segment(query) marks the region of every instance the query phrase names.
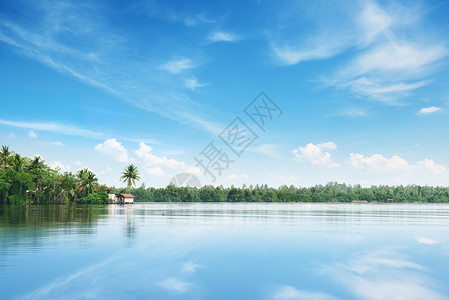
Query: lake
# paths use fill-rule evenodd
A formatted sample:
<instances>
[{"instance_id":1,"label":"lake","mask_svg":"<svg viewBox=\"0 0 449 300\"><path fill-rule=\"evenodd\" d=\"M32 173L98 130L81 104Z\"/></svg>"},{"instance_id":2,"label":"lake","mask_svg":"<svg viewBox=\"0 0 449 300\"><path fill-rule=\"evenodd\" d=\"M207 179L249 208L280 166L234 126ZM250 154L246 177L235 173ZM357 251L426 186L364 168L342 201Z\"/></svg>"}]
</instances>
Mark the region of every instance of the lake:
<instances>
[{"instance_id":1,"label":"lake","mask_svg":"<svg viewBox=\"0 0 449 300\"><path fill-rule=\"evenodd\" d=\"M449 204L322 204L314 203L268 204L228 203L179 206L169 203L138 203L133 205L77 206L73 205L0 207L0 299L274 299L449 299Z\"/></svg>"}]
</instances>

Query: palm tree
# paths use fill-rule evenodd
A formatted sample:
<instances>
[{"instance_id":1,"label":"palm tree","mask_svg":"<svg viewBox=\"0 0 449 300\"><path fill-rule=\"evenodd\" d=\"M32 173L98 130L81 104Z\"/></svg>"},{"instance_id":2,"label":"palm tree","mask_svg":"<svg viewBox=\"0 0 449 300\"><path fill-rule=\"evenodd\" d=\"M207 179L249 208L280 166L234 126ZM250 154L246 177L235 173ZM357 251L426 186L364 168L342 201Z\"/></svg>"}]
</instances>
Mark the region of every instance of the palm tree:
<instances>
[{"instance_id":1,"label":"palm tree","mask_svg":"<svg viewBox=\"0 0 449 300\"><path fill-rule=\"evenodd\" d=\"M122 173L121 179L124 180L122 181L127 183L128 190L133 184L135 187L135 183L136 179L138 182L140 179L140 174L137 168L137 167L132 164L131 164L127 166Z\"/></svg>"},{"instance_id":2,"label":"palm tree","mask_svg":"<svg viewBox=\"0 0 449 300\"><path fill-rule=\"evenodd\" d=\"M80 185L81 190L86 191L87 194L90 194L94 192L98 187L98 180L93 172L92 172L86 168L86 169L79 170L77 175L78 179L79 187Z\"/></svg>"},{"instance_id":3,"label":"palm tree","mask_svg":"<svg viewBox=\"0 0 449 300\"><path fill-rule=\"evenodd\" d=\"M17 173L21 172L23 168L24 162L23 158L18 154L16 154L12 156L12 164L13 170Z\"/></svg>"},{"instance_id":4,"label":"palm tree","mask_svg":"<svg viewBox=\"0 0 449 300\"><path fill-rule=\"evenodd\" d=\"M8 146L3 145L0 154L0 161L3 169L5 170L7 167L8 166L11 153Z\"/></svg>"},{"instance_id":5,"label":"palm tree","mask_svg":"<svg viewBox=\"0 0 449 300\"><path fill-rule=\"evenodd\" d=\"M41 157L36 155L32 161L31 162L29 166L29 170L31 170L35 169L40 171L44 169L45 167L44 161Z\"/></svg>"}]
</instances>

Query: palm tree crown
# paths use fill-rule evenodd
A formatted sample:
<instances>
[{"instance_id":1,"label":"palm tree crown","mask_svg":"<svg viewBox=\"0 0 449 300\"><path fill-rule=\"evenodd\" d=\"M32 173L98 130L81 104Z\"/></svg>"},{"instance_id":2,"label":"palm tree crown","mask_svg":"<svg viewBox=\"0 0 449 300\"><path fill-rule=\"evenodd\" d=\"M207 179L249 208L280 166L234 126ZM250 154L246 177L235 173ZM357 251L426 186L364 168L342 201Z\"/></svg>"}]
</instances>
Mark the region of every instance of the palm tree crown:
<instances>
[{"instance_id":1,"label":"palm tree crown","mask_svg":"<svg viewBox=\"0 0 449 300\"><path fill-rule=\"evenodd\" d=\"M4 169L6 169L9 163L9 161L11 153L8 146L4 146L3 144L0 154L0 161L3 168Z\"/></svg>"},{"instance_id":2,"label":"palm tree crown","mask_svg":"<svg viewBox=\"0 0 449 300\"><path fill-rule=\"evenodd\" d=\"M126 182L129 189L132 185L135 185L135 181L138 180L136 181L140 180L140 174L137 168L137 167L132 164L129 164L122 173L121 180L122 178L123 182Z\"/></svg>"},{"instance_id":3,"label":"palm tree crown","mask_svg":"<svg viewBox=\"0 0 449 300\"><path fill-rule=\"evenodd\" d=\"M98 180L93 172L92 172L86 168L78 171L77 177L80 188L88 194L93 193L98 187Z\"/></svg>"},{"instance_id":4,"label":"palm tree crown","mask_svg":"<svg viewBox=\"0 0 449 300\"><path fill-rule=\"evenodd\" d=\"M18 173L21 172L24 166L24 159L18 154L16 154L12 156L12 167L14 171Z\"/></svg>"}]
</instances>

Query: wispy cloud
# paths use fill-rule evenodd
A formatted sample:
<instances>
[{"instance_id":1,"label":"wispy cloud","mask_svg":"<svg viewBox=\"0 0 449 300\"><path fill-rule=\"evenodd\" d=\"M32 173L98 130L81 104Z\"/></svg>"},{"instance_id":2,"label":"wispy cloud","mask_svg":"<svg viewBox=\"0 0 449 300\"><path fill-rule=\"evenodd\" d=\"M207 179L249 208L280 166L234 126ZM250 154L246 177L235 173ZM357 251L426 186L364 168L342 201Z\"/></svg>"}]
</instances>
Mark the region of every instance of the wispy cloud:
<instances>
[{"instance_id":1,"label":"wispy cloud","mask_svg":"<svg viewBox=\"0 0 449 300\"><path fill-rule=\"evenodd\" d=\"M195 67L195 66L191 60L187 58L182 58L178 59L172 60L160 66L161 69L175 74L181 73L191 69Z\"/></svg>"},{"instance_id":2,"label":"wispy cloud","mask_svg":"<svg viewBox=\"0 0 449 300\"><path fill-rule=\"evenodd\" d=\"M418 114L423 115L425 115L433 113L440 111L441 111L441 109L440 107L432 106L431 107L427 107L421 108L418 112Z\"/></svg>"},{"instance_id":3,"label":"wispy cloud","mask_svg":"<svg viewBox=\"0 0 449 300\"><path fill-rule=\"evenodd\" d=\"M184 83L187 88L193 91L195 91L199 88L207 85L208 84L198 82L198 79L196 78L186 78L188 79L184 79Z\"/></svg>"},{"instance_id":4,"label":"wispy cloud","mask_svg":"<svg viewBox=\"0 0 449 300\"><path fill-rule=\"evenodd\" d=\"M36 122L28 122L12 121L4 120L0 119L0 124L17 127L30 129L38 131L45 131L58 133L67 135L87 137L90 138L100 138L104 135L101 133L86 129L80 128L73 126L54 123Z\"/></svg>"},{"instance_id":5,"label":"wispy cloud","mask_svg":"<svg viewBox=\"0 0 449 300\"><path fill-rule=\"evenodd\" d=\"M248 151L264 154L278 159L279 155L277 148L277 145L271 144L264 144L254 147L248 149Z\"/></svg>"},{"instance_id":6,"label":"wispy cloud","mask_svg":"<svg viewBox=\"0 0 449 300\"><path fill-rule=\"evenodd\" d=\"M335 13L332 18L324 18L315 10L304 10L316 13L303 18L310 21L310 26L314 36L300 36L296 39L273 39L272 46L274 57L283 64L292 65L308 60L327 59L343 53L348 57L340 60L339 64L334 65L335 72L323 76L325 85L346 90L361 98L378 100L394 104L398 99L411 94L416 90L425 86L432 82L430 77L438 67L438 63L449 55L448 41L431 35L422 35L423 30L413 30L419 26L424 26L420 22L422 13L412 7L405 7L401 5L382 7L374 1L363 1L350 6L334 7Z\"/></svg>"},{"instance_id":7,"label":"wispy cloud","mask_svg":"<svg viewBox=\"0 0 449 300\"><path fill-rule=\"evenodd\" d=\"M31 138L37 138L37 134L32 130L31 130L28 132L28 136Z\"/></svg>"},{"instance_id":8,"label":"wispy cloud","mask_svg":"<svg viewBox=\"0 0 449 300\"><path fill-rule=\"evenodd\" d=\"M321 59L328 58L337 54L343 50L338 47L333 46L323 41L317 41L315 45L309 49L302 49L287 45L288 46L273 46L273 50L275 55L279 60L282 63L286 65L294 65L299 63L303 61Z\"/></svg>"},{"instance_id":9,"label":"wispy cloud","mask_svg":"<svg viewBox=\"0 0 449 300\"><path fill-rule=\"evenodd\" d=\"M270 298L270 299L275 300L327 300L338 299L328 294L318 292L314 292L299 290L291 286L282 286L275 288L275 290Z\"/></svg>"},{"instance_id":10,"label":"wispy cloud","mask_svg":"<svg viewBox=\"0 0 449 300\"><path fill-rule=\"evenodd\" d=\"M229 32L221 31L216 31L209 35L208 38L211 42L232 42L238 40L239 38L237 35Z\"/></svg>"},{"instance_id":11,"label":"wispy cloud","mask_svg":"<svg viewBox=\"0 0 449 300\"><path fill-rule=\"evenodd\" d=\"M191 15L178 18L179 19L181 19L184 24L191 27L195 27L204 24L212 24L216 22L216 21L208 17L204 14L198 14L194 15Z\"/></svg>"},{"instance_id":12,"label":"wispy cloud","mask_svg":"<svg viewBox=\"0 0 449 300\"><path fill-rule=\"evenodd\" d=\"M148 112L158 114L176 122L212 132L214 127L213 122L208 120L200 110L207 110L207 106L198 106L195 101L179 90L184 84L170 74L178 74L192 70L198 63L180 55L175 59L161 65L159 60L148 57L140 57L123 60L115 58L125 56L129 57L129 53L135 52L130 47L129 39L133 34L129 32L118 31L116 27L112 26L106 21L108 12L99 4L94 3L75 5L68 1L61 1L56 5L39 5L32 2L25 2L21 3L23 10L42 17L33 20L33 26L18 19L4 18L0 23L0 40L22 55L30 57L55 70L88 84L102 89L122 100ZM207 21L199 16L187 21L192 25L196 22Z\"/></svg>"},{"instance_id":13,"label":"wispy cloud","mask_svg":"<svg viewBox=\"0 0 449 300\"><path fill-rule=\"evenodd\" d=\"M170 292L173 292L181 294L188 292L191 288L193 286L189 283L181 280L177 278L168 278L168 279L158 282L157 285L165 289Z\"/></svg>"},{"instance_id":14,"label":"wispy cloud","mask_svg":"<svg viewBox=\"0 0 449 300\"><path fill-rule=\"evenodd\" d=\"M335 75L337 79L336 85L343 88L348 88L356 94L378 100L389 101L396 99L409 94L415 90L429 84L431 80L423 80L430 71L436 62L447 56L448 52L446 48L441 44L431 45L415 45L409 42L393 38L378 46L368 50L359 55Z\"/></svg>"}]
</instances>

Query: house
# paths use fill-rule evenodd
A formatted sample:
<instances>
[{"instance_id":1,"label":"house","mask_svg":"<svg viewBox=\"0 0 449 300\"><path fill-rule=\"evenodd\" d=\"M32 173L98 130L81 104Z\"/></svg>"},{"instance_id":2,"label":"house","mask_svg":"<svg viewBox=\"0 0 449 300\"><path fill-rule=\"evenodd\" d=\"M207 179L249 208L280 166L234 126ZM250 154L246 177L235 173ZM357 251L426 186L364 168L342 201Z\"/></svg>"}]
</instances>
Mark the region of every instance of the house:
<instances>
[{"instance_id":1,"label":"house","mask_svg":"<svg viewBox=\"0 0 449 300\"><path fill-rule=\"evenodd\" d=\"M118 194L116 195L118 199L118 203L129 204L133 204L135 196L134 196L131 194Z\"/></svg>"},{"instance_id":2,"label":"house","mask_svg":"<svg viewBox=\"0 0 449 300\"><path fill-rule=\"evenodd\" d=\"M393 203L394 202L393 199L387 199L387 203Z\"/></svg>"},{"instance_id":3,"label":"house","mask_svg":"<svg viewBox=\"0 0 449 300\"><path fill-rule=\"evenodd\" d=\"M117 203L117 197L113 189L112 189L108 187L106 187L108 195L109 201L109 203Z\"/></svg>"},{"instance_id":4,"label":"house","mask_svg":"<svg viewBox=\"0 0 449 300\"><path fill-rule=\"evenodd\" d=\"M109 201L109 203L129 204L135 203L134 202L134 198L136 197L131 194L116 194L112 188L106 187L108 195Z\"/></svg>"}]
</instances>

